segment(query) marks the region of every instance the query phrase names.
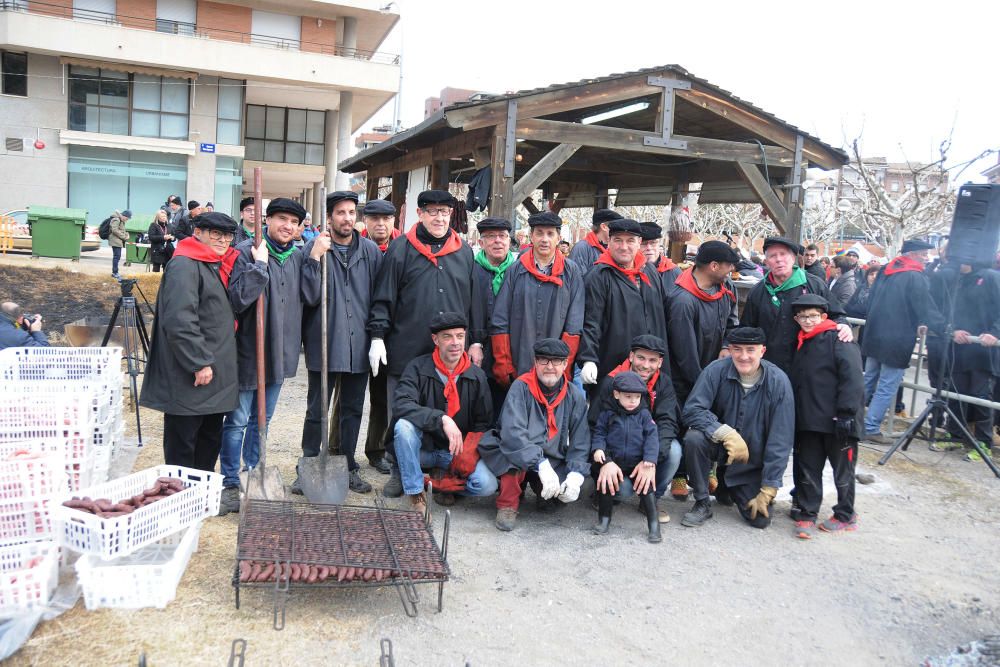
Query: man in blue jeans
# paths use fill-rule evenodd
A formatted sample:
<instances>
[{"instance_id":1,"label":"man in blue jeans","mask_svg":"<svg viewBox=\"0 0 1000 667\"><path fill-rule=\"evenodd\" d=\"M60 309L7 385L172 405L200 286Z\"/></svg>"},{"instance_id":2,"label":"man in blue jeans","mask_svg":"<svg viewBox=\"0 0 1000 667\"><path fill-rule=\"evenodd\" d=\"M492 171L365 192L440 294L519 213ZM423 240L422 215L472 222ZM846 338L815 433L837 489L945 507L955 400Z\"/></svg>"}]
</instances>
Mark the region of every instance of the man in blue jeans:
<instances>
[{"instance_id":1,"label":"man in blue jeans","mask_svg":"<svg viewBox=\"0 0 1000 667\"><path fill-rule=\"evenodd\" d=\"M432 353L416 357L405 368L392 397L394 463L387 488L399 481L414 510L423 512L427 509L424 491L424 469L447 471L453 458L462 452L466 434L486 431L492 422L493 413L491 393L485 373L471 362L465 350L468 323L464 313L444 312L434 316L430 324L431 337L435 348ZM466 489L459 495L474 496L490 496L497 490L497 479L480 459L466 482ZM439 504L451 505L455 499L453 494L435 494Z\"/></svg>"},{"instance_id":2,"label":"man in blue jeans","mask_svg":"<svg viewBox=\"0 0 1000 667\"><path fill-rule=\"evenodd\" d=\"M271 201L266 210L266 226L261 244L255 247L253 239L244 240L235 248L238 252L228 287L229 298L238 324L236 336L239 388L238 406L224 417L220 456L220 469L224 477L219 516L239 511L239 476L241 457L247 468L251 469L259 463L259 437L257 420L256 303L263 295L265 307L265 391L266 419L269 424L284 380L296 376L302 339L303 303L302 284L317 284L321 276L319 258L330 247L329 236L317 242L308 256L293 244L293 237L306 212L302 206L290 199L278 198Z\"/></svg>"},{"instance_id":3,"label":"man in blue jeans","mask_svg":"<svg viewBox=\"0 0 1000 667\"><path fill-rule=\"evenodd\" d=\"M879 444L892 444L893 438L880 434L881 423L889 407L895 405L896 393L908 366L920 328L929 326L933 331L943 330L945 321L930 296L928 278L923 271L931 245L918 239L904 241L901 254L886 265L871 287L868 312L862 344L862 354L866 357L864 374L865 394L868 410L864 426L864 439Z\"/></svg>"}]
</instances>

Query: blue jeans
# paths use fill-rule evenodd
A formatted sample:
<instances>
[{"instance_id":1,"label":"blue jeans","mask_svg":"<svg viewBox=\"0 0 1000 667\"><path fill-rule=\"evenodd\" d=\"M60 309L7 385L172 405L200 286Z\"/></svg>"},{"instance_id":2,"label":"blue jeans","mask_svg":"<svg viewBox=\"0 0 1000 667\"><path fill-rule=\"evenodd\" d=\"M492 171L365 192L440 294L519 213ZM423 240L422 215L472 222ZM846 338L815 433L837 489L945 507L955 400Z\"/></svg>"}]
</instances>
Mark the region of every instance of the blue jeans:
<instances>
[{"instance_id":1,"label":"blue jeans","mask_svg":"<svg viewBox=\"0 0 1000 667\"><path fill-rule=\"evenodd\" d=\"M680 442L676 439L672 439L668 452L664 453L661 448L660 458L657 462L655 498L659 499L669 490L671 481L679 468L682 457L682 448ZM629 483L629 490L631 493L631 481L627 480Z\"/></svg>"},{"instance_id":2,"label":"blue jeans","mask_svg":"<svg viewBox=\"0 0 1000 667\"><path fill-rule=\"evenodd\" d=\"M452 456L447 449L422 449L423 433L407 420L401 419L396 422L394 433L395 457L399 468L405 495L413 495L421 493L424 489L424 474L422 469L435 467L446 469L451 465ZM466 482L466 489L457 495L470 496L489 496L496 493L498 486L497 478L486 466L481 459Z\"/></svg>"},{"instance_id":3,"label":"blue jeans","mask_svg":"<svg viewBox=\"0 0 1000 667\"><path fill-rule=\"evenodd\" d=\"M865 365L864 377L865 389L865 398L868 403L868 411L865 420L865 435L874 435L880 433L881 423L888 409L895 404L897 390L902 382L906 368L895 368L881 363L872 357L867 357Z\"/></svg>"},{"instance_id":4,"label":"blue jeans","mask_svg":"<svg viewBox=\"0 0 1000 667\"><path fill-rule=\"evenodd\" d=\"M241 456L248 469L253 469L259 462L260 457L258 424L256 411L257 401L257 390L240 390L239 395L239 402L236 408L225 416L223 423L222 445L219 456L220 470L224 477L223 487L238 487ZM277 403L282 384L277 383L265 386L266 417L268 425Z\"/></svg>"},{"instance_id":5,"label":"blue jeans","mask_svg":"<svg viewBox=\"0 0 1000 667\"><path fill-rule=\"evenodd\" d=\"M119 270L119 263L121 258L122 252L122 247L111 246L112 254L112 274L117 275Z\"/></svg>"}]
</instances>

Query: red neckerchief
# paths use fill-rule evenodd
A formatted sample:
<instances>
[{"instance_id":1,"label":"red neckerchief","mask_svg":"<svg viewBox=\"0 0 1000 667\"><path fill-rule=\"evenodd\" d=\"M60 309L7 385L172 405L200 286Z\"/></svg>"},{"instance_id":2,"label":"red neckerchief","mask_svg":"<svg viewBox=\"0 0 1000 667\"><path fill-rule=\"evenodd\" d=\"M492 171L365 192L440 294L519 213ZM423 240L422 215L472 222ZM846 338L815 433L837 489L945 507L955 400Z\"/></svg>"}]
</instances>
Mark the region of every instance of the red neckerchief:
<instances>
[{"instance_id":1,"label":"red neckerchief","mask_svg":"<svg viewBox=\"0 0 1000 667\"><path fill-rule=\"evenodd\" d=\"M824 332L838 329L837 328L837 323L831 320L827 319L822 321L817 325L808 333L800 330L798 334L798 339L797 350L801 349L804 342Z\"/></svg>"},{"instance_id":2,"label":"red neckerchief","mask_svg":"<svg viewBox=\"0 0 1000 667\"><path fill-rule=\"evenodd\" d=\"M391 230L389 238L385 242L384 244L378 244L379 249L382 253L386 252L388 246L391 241L399 237L401 234L400 230L394 227ZM367 232L367 228L363 228L361 232L361 236L365 238L370 238Z\"/></svg>"},{"instance_id":3,"label":"red neckerchief","mask_svg":"<svg viewBox=\"0 0 1000 667\"><path fill-rule=\"evenodd\" d=\"M565 260L561 253L557 251L555 254L551 275L546 275L538 270L535 264L534 257L534 251L531 249L520 255L520 262L524 268L540 282L549 282L553 283L558 287L563 285L563 281L560 277L563 273L565 264Z\"/></svg>"},{"instance_id":4,"label":"red neckerchief","mask_svg":"<svg viewBox=\"0 0 1000 667\"><path fill-rule=\"evenodd\" d=\"M661 256L656 268L659 273L664 273L672 270L676 268L676 264L672 260L665 256Z\"/></svg>"},{"instance_id":5,"label":"red neckerchief","mask_svg":"<svg viewBox=\"0 0 1000 667\"><path fill-rule=\"evenodd\" d=\"M458 251L463 245L457 234L449 228L449 235L442 247L437 253L433 253L428 245L419 240L417 236L417 225L414 225L406 234L407 239L418 252L425 257L434 265L438 266L438 258Z\"/></svg>"},{"instance_id":6,"label":"red neckerchief","mask_svg":"<svg viewBox=\"0 0 1000 667\"><path fill-rule=\"evenodd\" d=\"M197 261L212 264L219 263L219 277L223 284L227 288L232 271L239 253L234 247L228 247L226 253L221 257L206 244L193 237L188 237L178 242L175 249L174 256L187 257Z\"/></svg>"},{"instance_id":7,"label":"red neckerchief","mask_svg":"<svg viewBox=\"0 0 1000 667\"><path fill-rule=\"evenodd\" d=\"M681 273L675 280L675 284L695 296L700 300L704 302L714 302L726 296L735 301L735 297L732 292L723 284L719 285L719 290L714 294L710 294L701 288L697 283L693 276L693 268L689 268Z\"/></svg>"},{"instance_id":8,"label":"red neckerchief","mask_svg":"<svg viewBox=\"0 0 1000 667\"><path fill-rule=\"evenodd\" d=\"M609 252L605 250L595 263L595 265L602 264L609 265L631 280L631 282L638 284L639 278L649 286L650 280L643 270L645 258L641 251L636 254L632 267L627 269L621 268L612 258Z\"/></svg>"},{"instance_id":9,"label":"red neckerchief","mask_svg":"<svg viewBox=\"0 0 1000 667\"><path fill-rule=\"evenodd\" d=\"M221 260L219 271L220 278L224 286L228 289L230 278L235 264L240 254L234 247L229 247Z\"/></svg>"},{"instance_id":10,"label":"red neckerchief","mask_svg":"<svg viewBox=\"0 0 1000 667\"><path fill-rule=\"evenodd\" d=\"M885 267L884 272L887 276L902 272L911 271L924 272L924 267L923 263L904 255L900 255L894 259Z\"/></svg>"},{"instance_id":11,"label":"red neckerchief","mask_svg":"<svg viewBox=\"0 0 1000 667\"><path fill-rule=\"evenodd\" d=\"M655 402L656 396L655 386L660 373L659 368L651 377L647 384L647 390L650 396L650 403L651 409ZM607 374L610 377L614 377L621 372L630 371L631 367L630 361L627 359L617 367Z\"/></svg>"},{"instance_id":12,"label":"red neckerchief","mask_svg":"<svg viewBox=\"0 0 1000 667\"><path fill-rule=\"evenodd\" d=\"M444 392L444 396L447 402L447 413L449 417L453 417L461 410L460 398L456 383L457 377L467 370L470 366L470 360L468 354L464 353L452 371L449 371L443 363L440 356L439 351L435 349L432 356L435 367L438 371L446 377Z\"/></svg>"},{"instance_id":13,"label":"red neckerchief","mask_svg":"<svg viewBox=\"0 0 1000 667\"><path fill-rule=\"evenodd\" d=\"M567 394L569 382L563 380L563 386L552 403L550 404L546 399L539 384L536 372L532 370L518 377L526 384L535 400L545 408L547 412L547 435L549 440L555 437L558 432L558 426L555 417L555 409L560 404Z\"/></svg>"},{"instance_id":14,"label":"red neckerchief","mask_svg":"<svg viewBox=\"0 0 1000 667\"><path fill-rule=\"evenodd\" d=\"M606 246L600 242L599 238L595 232L591 231L585 236L584 241L588 243L592 247L602 253L606 250Z\"/></svg>"}]
</instances>

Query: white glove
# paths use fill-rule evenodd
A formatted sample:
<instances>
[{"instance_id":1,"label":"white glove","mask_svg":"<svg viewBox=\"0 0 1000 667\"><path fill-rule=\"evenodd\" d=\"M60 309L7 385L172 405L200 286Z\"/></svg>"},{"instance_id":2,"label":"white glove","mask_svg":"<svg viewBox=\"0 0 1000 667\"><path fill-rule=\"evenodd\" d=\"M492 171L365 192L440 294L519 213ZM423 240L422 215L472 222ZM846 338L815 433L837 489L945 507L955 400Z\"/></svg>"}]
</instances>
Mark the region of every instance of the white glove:
<instances>
[{"instance_id":1,"label":"white glove","mask_svg":"<svg viewBox=\"0 0 1000 667\"><path fill-rule=\"evenodd\" d=\"M542 486L541 497L546 500L553 498L560 492L560 484L558 476L547 459L543 459L539 465L538 469L538 473Z\"/></svg>"},{"instance_id":2,"label":"white glove","mask_svg":"<svg viewBox=\"0 0 1000 667\"><path fill-rule=\"evenodd\" d=\"M373 376L378 376L379 364L387 365L386 349L383 340L379 338L373 338L371 341L368 357Z\"/></svg>"},{"instance_id":3,"label":"white glove","mask_svg":"<svg viewBox=\"0 0 1000 667\"><path fill-rule=\"evenodd\" d=\"M584 384L597 384L597 375L598 371L597 366L594 362L585 362L581 370L581 379Z\"/></svg>"},{"instance_id":4,"label":"white glove","mask_svg":"<svg viewBox=\"0 0 1000 667\"><path fill-rule=\"evenodd\" d=\"M567 476L566 480L561 487L558 499L564 503L568 503L575 502L579 497L581 487L584 480L583 475L577 472L570 472Z\"/></svg>"}]
</instances>

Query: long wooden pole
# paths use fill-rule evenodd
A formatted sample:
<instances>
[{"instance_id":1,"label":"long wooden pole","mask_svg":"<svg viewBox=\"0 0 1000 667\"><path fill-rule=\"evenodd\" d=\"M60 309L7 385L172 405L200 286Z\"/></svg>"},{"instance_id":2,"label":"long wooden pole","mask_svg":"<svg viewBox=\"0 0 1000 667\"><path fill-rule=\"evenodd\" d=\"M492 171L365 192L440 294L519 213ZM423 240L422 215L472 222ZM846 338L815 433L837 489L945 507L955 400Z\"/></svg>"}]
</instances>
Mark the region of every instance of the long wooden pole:
<instances>
[{"instance_id":1,"label":"long wooden pole","mask_svg":"<svg viewBox=\"0 0 1000 667\"><path fill-rule=\"evenodd\" d=\"M263 291L256 303L256 364L257 386L257 415L259 438L259 466L263 472L265 465L265 449L267 425L266 412L265 377L265 348L264 344L265 328L265 295ZM263 229L262 167L254 167L255 224L254 246L258 248L263 241Z\"/></svg>"},{"instance_id":2,"label":"long wooden pole","mask_svg":"<svg viewBox=\"0 0 1000 667\"><path fill-rule=\"evenodd\" d=\"M321 418L321 449L319 455L324 467L329 454L329 406L330 400L328 382L328 294L327 275L328 269L327 252L321 257L321 310L320 314L321 330L321 394L323 402L323 408ZM326 219L326 189L323 185L321 189L320 234L327 232Z\"/></svg>"}]
</instances>

